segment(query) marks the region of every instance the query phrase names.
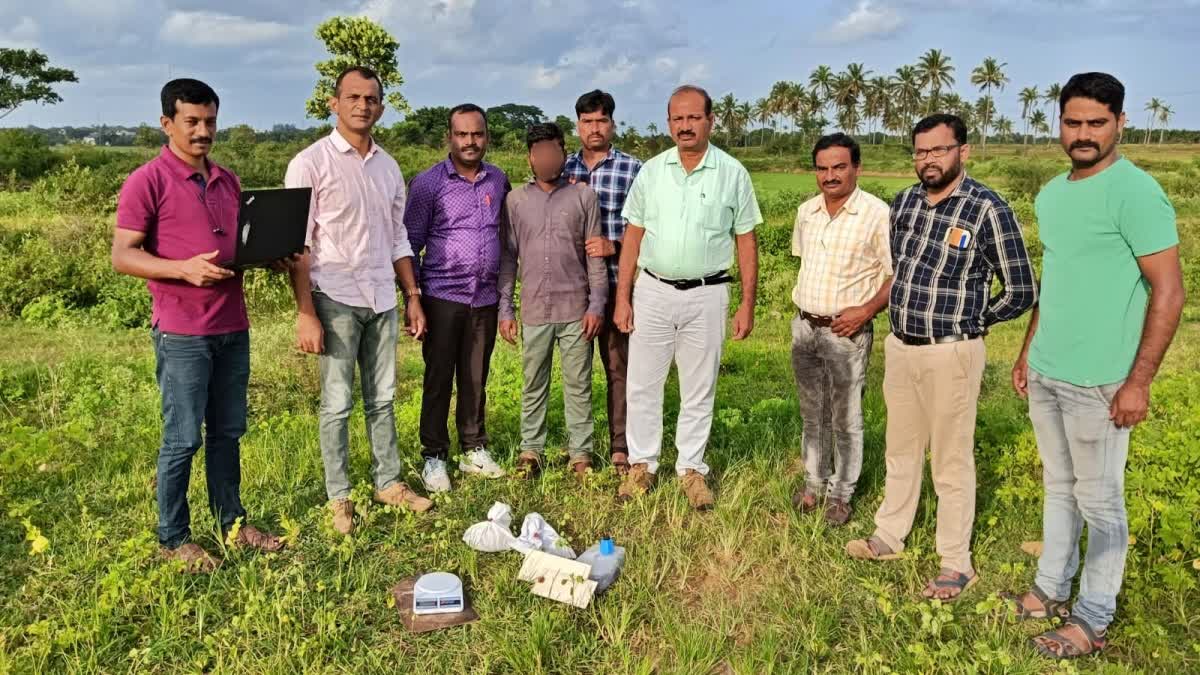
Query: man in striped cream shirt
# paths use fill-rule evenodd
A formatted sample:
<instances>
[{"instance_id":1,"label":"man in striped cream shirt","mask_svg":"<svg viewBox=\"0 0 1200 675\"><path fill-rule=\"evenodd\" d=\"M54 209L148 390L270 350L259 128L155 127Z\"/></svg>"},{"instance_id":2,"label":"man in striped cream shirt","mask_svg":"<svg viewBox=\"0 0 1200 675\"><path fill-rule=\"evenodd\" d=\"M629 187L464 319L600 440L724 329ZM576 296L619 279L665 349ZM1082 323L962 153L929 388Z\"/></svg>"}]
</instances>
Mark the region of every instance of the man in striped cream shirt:
<instances>
[{"instance_id":1,"label":"man in striped cream shirt","mask_svg":"<svg viewBox=\"0 0 1200 675\"><path fill-rule=\"evenodd\" d=\"M857 186L862 156L856 140L839 132L818 139L812 154L820 194L799 206L793 231L792 254L803 259L792 297L799 311L792 323L792 357L803 424L802 454L805 466L805 486L792 500L803 513L815 512L825 502L824 518L833 526L845 525L851 514L850 502L862 467L863 451L862 393L873 340L872 318L887 306L892 272L887 204Z\"/></svg>"}]
</instances>

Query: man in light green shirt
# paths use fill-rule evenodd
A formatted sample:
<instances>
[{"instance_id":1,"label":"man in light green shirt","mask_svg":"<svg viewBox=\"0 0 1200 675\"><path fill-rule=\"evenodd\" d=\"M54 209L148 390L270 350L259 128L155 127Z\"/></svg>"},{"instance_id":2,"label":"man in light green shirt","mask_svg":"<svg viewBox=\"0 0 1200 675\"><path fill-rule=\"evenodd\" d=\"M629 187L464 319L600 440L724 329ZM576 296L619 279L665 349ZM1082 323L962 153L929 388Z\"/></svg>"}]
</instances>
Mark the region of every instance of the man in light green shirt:
<instances>
[{"instance_id":1,"label":"man in light green shirt","mask_svg":"<svg viewBox=\"0 0 1200 675\"><path fill-rule=\"evenodd\" d=\"M1035 208L1044 250L1040 305L1033 312L1025 343L1011 374L1015 390L1029 401L1029 412L1043 466L1044 488L1043 548L1034 585L1021 596L1012 596L1018 618L1065 617L1064 626L1033 638L1042 654L1057 659L1091 654L1105 648L1123 577L1129 531L1124 502L1124 474L1131 429L1147 416L1150 384L1176 331L1185 299L1174 210L1156 181L1116 152L1126 117L1123 113L1124 86L1106 73L1082 73L1071 78L1060 94L1060 142L1072 161L1072 171L1054 178L1037 196ZM1079 538L1086 522L1089 541L1077 600L1068 606L1079 563Z\"/></svg>"},{"instance_id":2,"label":"man in light green shirt","mask_svg":"<svg viewBox=\"0 0 1200 675\"><path fill-rule=\"evenodd\" d=\"M678 365L681 401L676 437L678 456L676 471L693 508L710 509L714 499L704 480L709 470L703 459L711 427L713 404L729 302L729 269L736 251L741 280L741 301L732 321L733 340L743 340L752 331L757 279L757 248L754 227L763 221L748 172L738 161L709 143L713 122L711 98L702 88L688 85L676 89L668 103L668 124L677 146L645 162L634 182L621 213L628 224L622 245L613 323L630 337L627 394L628 415L626 432L631 468L620 486L619 499L630 499L652 488L661 450L663 389L672 361Z\"/></svg>"}]
</instances>

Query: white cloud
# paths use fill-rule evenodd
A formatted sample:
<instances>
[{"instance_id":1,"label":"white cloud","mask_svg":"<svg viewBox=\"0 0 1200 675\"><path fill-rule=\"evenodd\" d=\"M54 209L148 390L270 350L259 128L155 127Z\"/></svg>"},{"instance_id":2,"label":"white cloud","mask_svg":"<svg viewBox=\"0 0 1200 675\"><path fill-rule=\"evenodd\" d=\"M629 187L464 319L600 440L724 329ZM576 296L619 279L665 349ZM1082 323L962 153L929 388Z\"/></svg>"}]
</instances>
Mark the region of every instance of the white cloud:
<instances>
[{"instance_id":1,"label":"white cloud","mask_svg":"<svg viewBox=\"0 0 1200 675\"><path fill-rule=\"evenodd\" d=\"M904 25L905 19L897 9L877 3L872 0L860 0L854 10L837 22L825 36L827 42L843 42L890 35Z\"/></svg>"},{"instance_id":2,"label":"white cloud","mask_svg":"<svg viewBox=\"0 0 1200 675\"><path fill-rule=\"evenodd\" d=\"M538 66L529 78L528 83L530 87L539 90L545 90L552 89L558 86L562 78L561 72L559 70L548 68L544 66Z\"/></svg>"},{"instance_id":3,"label":"white cloud","mask_svg":"<svg viewBox=\"0 0 1200 675\"><path fill-rule=\"evenodd\" d=\"M654 60L654 68L659 74L666 75L675 72L678 66L677 62L673 58L666 56L661 56Z\"/></svg>"},{"instance_id":4,"label":"white cloud","mask_svg":"<svg viewBox=\"0 0 1200 675\"><path fill-rule=\"evenodd\" d=\"M683 84L688 83L703 86L703 80L709 77L709 69L706 63L701 62L689 65L681 70L678 79L678 83Z\"/></svg>"},{"instance_id":5,"label":"white cloud","mask_svg":"<svg viewBox=\"0 0 1200 675\"><path fill-rule=\"evenodd\" d=\"M6 30L0 30L0 43L9 48L22 49L32 48L36 46L40 31L37 22L29 16L23 16Z\"/></svg>"},{"instance_id":6,"label":"white cloud","mask_svg":"<svg viewBox=\"0 0 1200 675\"><path fill-rule=\"evenodd\" d=\"M293 29L288 25L272 21L262 21L226 14L202 11L175 11L167 19L160 32L160 38L164 41L196 47L235 46L272 41L287 36Z\"/></svg>"}]
</instances>

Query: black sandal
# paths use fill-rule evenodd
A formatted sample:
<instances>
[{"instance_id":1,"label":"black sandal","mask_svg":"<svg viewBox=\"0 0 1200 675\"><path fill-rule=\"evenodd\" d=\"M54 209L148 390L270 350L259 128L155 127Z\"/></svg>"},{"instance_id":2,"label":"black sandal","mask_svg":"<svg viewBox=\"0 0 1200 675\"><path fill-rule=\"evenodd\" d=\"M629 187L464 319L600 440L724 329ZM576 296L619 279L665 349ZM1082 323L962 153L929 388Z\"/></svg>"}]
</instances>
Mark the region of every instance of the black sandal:
<instances>
[{"instance_id":1,"label":"black sandal","mask_svg":"<svg viewBox=\"0 0 1200 675\"><path fill-rule=\"evenodd\" d=\"M1034 585L1025 594L1019 595L1008 593L1001 593L1000 598L1011 601L1015 604L1014 610L1015 618L1019 621L1038 619L1058 618L1064 620L1070 617L1069 600L1055 600L1048 597L1038 586ZM1021 600L1027 595L1031 595L1042 604L1040 609L1031 609Z\"/></svg>"},{"instance_id":2,"label":"black sandal","mask_svg":"<svg viewBox=\"0 0 1200 675\"><path fill-rule=\"evenodd\" d=\"M929 591L929 595L922 591L922 597L929 600L939 600L944 603L950 603L956 601L969 589L978 582L979 578L978 570L972 576L947 568L942 568L937 576L927 584L925 591ZM939 597L936 592L946 589L958 589L957 593L949 597Z\"/></svg>"},{"instance_id":3,"label":"black sandal","mask_svg":"<svg viewBox=\"0 0 1200 675\"><path fill-rule=\"evenodd\" d=\"M1062 627L1044 633L1031 639L1036 650L1043 656L1057 660L1061 660L1096 654L1105 648L1107 643L1104 631L1098 634L1083 620L1075 616L1070 616ZM1064 631L1071 626L1077 627L1084 635L1088 642L1087 649L1083 650L1074 642L1065 635Z\"/></svg>"}]
</instances>

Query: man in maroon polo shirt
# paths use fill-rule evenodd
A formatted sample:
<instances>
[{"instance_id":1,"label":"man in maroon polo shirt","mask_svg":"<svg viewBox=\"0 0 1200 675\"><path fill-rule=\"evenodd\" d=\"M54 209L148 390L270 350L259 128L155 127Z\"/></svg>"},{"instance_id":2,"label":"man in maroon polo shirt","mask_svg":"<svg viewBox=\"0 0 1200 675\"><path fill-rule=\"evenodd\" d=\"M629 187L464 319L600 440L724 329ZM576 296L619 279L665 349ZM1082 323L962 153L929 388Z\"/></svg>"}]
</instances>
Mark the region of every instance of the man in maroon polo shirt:
<instances>
[{"instance_id":1,"label":"man in maroon polo shirt","mask_svg":"<svg viewBox=\"0 0 1200 675\"><path fill-rule=\"evenodd\" d=\"M268 552L281 550L282 541L244 522L245 513L240 500L240 438L246 430L246 396L249 373L249 323L243 295L242 274L220 266L218 262L234 259L240 194L238 177L207 159L215 135L219 98L209 86L194 79L175 79L163 86L161 127L170 141L159 156L132 172L120 191L111 260L115 271L146 279L152 298L151 334L156 354L156 375L162 396L163 438L157 461L158 535L164 558L181 561L188 573L210 572L219 561L192 541L187 496L192 456L204 444L209 505L224 535L242 519L235 541L240 545Z\"/></svg>"}]
</instances>

